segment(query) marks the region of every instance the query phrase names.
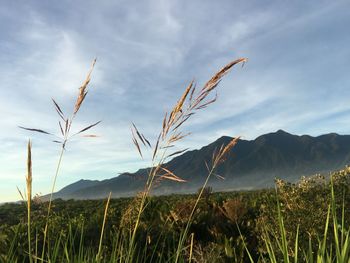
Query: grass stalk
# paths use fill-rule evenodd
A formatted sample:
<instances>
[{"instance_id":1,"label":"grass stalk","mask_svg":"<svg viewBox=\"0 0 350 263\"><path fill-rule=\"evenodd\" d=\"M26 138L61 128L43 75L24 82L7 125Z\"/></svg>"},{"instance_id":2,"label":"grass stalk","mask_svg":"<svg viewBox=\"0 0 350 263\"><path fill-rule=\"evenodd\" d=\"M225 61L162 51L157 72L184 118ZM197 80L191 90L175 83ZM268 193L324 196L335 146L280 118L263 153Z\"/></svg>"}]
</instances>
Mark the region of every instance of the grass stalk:
<instances>
[{"instance_id":1,"label":"grass stalk","mask_svg":"<svg viewBox=\"0 0 350 263\"><path fill-rule=\"evenodd\" d=\"M27 147L27 174L26 178L27 200L27 221L28 249L29 259L30 263L32 263L32 259L31 236L31 209L32 189L32 167L31 148L31 142L29 139Z\"/></svg>"},{"instance_id":2,"label":"grass stalk","mask_svg":"<svg viewBox=\"0 0 350 263\"><path fill-rule=\"evenodd\" d=\"M104 213L104 217L101 231L99 244L97 256L96 254L96 261L98 262L100 261L102 246L103 237L107 215L109 205L111 197L111 192L110 192L107 200Z\"/></svg>"},{"instance_id":3,"label":"grass stalk","mask_svg":"<svg viewBox=\"0 0 350 263\"><path fill-rule=\"evenodd\" d=\"M189 263L193 262L192 261L193 250L194 240L194 233L192 233L191 236L190 251L189 259Z\"/></svg>"},{"instance_id":4,"label":"grass stalk","mask_svg":"<svg viewBox=\"0 0 350 263\"><path fill-rule=\"evenodd\" d=\"M59 157L54 176L49 199L45 226L44 231L43 243L41 257L41 262L44 262L46 242L48 234L49 222L50 215L52 206L53 196L55 190L57 178L60 170L63 157L67 142L74 136L78 135L90 129L100 123L100 121L88 126L76 133L72 135L70 135L72 125L75 118L88 93L87 88L90 81L91 74L93 69L96 62L96 58L92 63L91 67L88 73L86 78L81 86L80 86L78 95L74 106L74 110L70 117L66 117L61 108L56 101L52 99L56 111L60 119L58 123L59 123L60 133L63 135L60 137L60 141L55 140L54 142L59 143L61 146ZM29 131L36 132L47 135L53 135L48 132L41 129L32 128L28 128L19 126L21 128ZM89 135L86 137L97 137L94 135ZM63 121L63 124L60 122Z\"/></svg>"},{"instance_id":5,"label":"grass stalk","mask_svg":"<svg viewBox=\"0 0 350 263\"><path fill-rule=\"evenodd\" d=\"M42 249L42 253L41 258L42 262L44 262L45 250L47 234L48 233L49 219L51 211L53 196L55 189L57 178L60 170L63 157L64 153L64 146L62 145L55 173L52 186L49 200L48 204L48 208L46 218L46 222L44 230L43 245Z\"/></svg>"},{"instance_id":6,"label":"grass stalk","mask_svg":"<svg viewBox=\"0 0 350 263\"><path fill-rule=\"evenodd\" d=\"M230 151L237 143L240 137L236 137L231 140L226 146L222 145L220 150L217 152L213 154L212 165L210 169L206 163L206 165L208 170L208 174L204 183L202 186L195 203L191 211L188 221L184 230L184 231L180 237L180 238L177 249L176 254L175 262L177 263L179 261L181 253L183 249L184 243L187 237L188 232L195 212L202 196L205 188L206 188L209 181L209 180L216 169L219 165L219 164L223 162Z\"/></svg>"}]
</instances>

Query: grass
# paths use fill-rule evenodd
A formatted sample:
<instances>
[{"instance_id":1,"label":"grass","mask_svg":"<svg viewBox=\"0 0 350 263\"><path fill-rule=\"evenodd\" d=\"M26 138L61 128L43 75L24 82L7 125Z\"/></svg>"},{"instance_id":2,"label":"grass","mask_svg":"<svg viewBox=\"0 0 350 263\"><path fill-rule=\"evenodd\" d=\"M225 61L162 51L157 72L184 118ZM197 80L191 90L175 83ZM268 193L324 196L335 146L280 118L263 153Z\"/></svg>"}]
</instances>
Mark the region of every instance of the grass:
<instances>
[{"instance_id":1,"label":"grass","mask_svg":"<svg viewBox=\"0 0 350 263\"><path fill-rule=\"evenodd\" d=\"M237 143L238 137L214 152L210 163L206 163L208 174L197 196L191 198L189 205L172 200L169 204L170 209L167 213L152 206L158 205L150 195L154 186L164 180L170 180L180 183L186 183L186 180L175 174L164 165L168 159L185 152L187 149L171 151L175 145L190 134L183 131L184 124L192 119L194 115L216 101L217 97L215 93L220 81L235 65L246 62L246 59L238 59L228 64L215 74L201 89L197 89L195 83L191 82L170 112L165 114L160 132L155 143L151 143L133 122L131 129L132 139L139 155L143 158L145 148L150 149L151 168L143 192L126 204L121 216L120 225L113 223L115 210L111 205L111 192L105 204L100 204L101 212L91 219L92 227L79 216L59 218L57 212L52 216L53 194L67 144L72 137L84 133L100 123L96 122L72 134L71 129L74 120L87 95L87 89L96 60L94 60L86 79L81 86L71 115L67 117L57 102L53 100L55 109L60 119L59 124L60 140L55 141L61 148L45 216L37 221L32 221L32 177L31 142L28 142L27 150L28 154L26 184L26 198L21 194L27 205L27 228L26 232L28 251L19 251L18 245L22 243L23 230L20 224L13 228L12 241L6 244L6 253L0 254L0 260L4 262L156 262L205 262L211 258L212 262L221 262L219 257L224 257L231 262L332 262L349 263L349 252L350 248L349 231L344 200L339 224L336 199L332 180L330 189L331 195L324 230L318 237L318 249L314 249L314 240L310 237L308 248L301 244L302 239L300 235L302 225L297 225L291 237L290 227L286 225L285 216L280 198L280 193L276 192L275 215L276 228L271 224L265 224L261 229L262 251L251 251L252 244L247 243L247 237L253 233L257 235L251 224L255 225L264 214L259 209L255 198L256 214L247 219L248 209L242 209L240 200L236 199L221 206L219 201L210 203L208 198L203 204L203 195L207 193L209 179ZM209 241L200 241L200 235L203 224L199 222L214 224L214 229L203 229L215 238L216 244ZM100 236L95 246L89 238L91 231ZM41 129L20 127L27 130L48 135L53 135ZM235 240L226 235L227 229L238 233ZM333 237L329 238L329 225L333 226ZM147 217L154 218L158 225L154 225ZM229 216L228 211L236 211L234 216ZM35 229L35 242L32 238L33 229ZM184 218L178 217L183 213L188 215ZM92 134L85 136L96 137ZM49 236L50 229L53 235ZM42 207L47 203L38 205ZM33 222L36 228L32 228Z\"/></svg>"},{"instance_id":2,"label":"grass","mask_svg":"<svg viewBox=\"0 0 350 263\"><path fill-rule=\"evenodd\" d=\"M30 262L32 262L32 258L31 239L31 209L32 189L32 168L31 149L31 143L29 140L27 148L27 174L26 178L27 198L27 216L28 224L27 222L28 227L27 231L28 235L28 250L29 258Z\"/></svg>"},{"instance_id":3,"label":"grass","mask_svg":"<svg viewBox=\"0 0 350 263\"><path fill-rule=\"evenodd\" d=\"M55 174L54 176L49 199L47 211L46 223L44 231L44 237L41 259L42 263L44 260L46 241L49 224L49 219L51 211L52 202L57 180L58 175L60 170L63 157L68 141L73 137L86 131L95 126L101 122L97 122L84 128L77 132L71 135L71 129L75 118L86 97L88 85L91 79L91 74L93 69L96 62L96 58L92 63L90 70L85 80L79 89L79 91L74 107L73 113L69 116L66 117L58 103L53 99L52 100L56 111L60 119L58 122L61 135L62 136L58 136L59 140L54 140L53 142L60 144L61 148ZM19 126L21 128L30 131L37 132L48 135L53 135L48 132L41 129L34 128L30 128ZM87 135L91 137L95 135ZM29 198L27 202L30 202Z\"/></svg>"},{"instance_id":4,"label":"grass","mask_svg":"<svg viewBox=\"0 0 350 263\"><path fill-rule=\"evenodd\" d=\"M225 75L237 64L246 62L246 59L242 58L231 62L224 67L213 76L200 90L196 92L196 87L193 81L187 87L182 95L169 114L165 113L160 133L153 149L151 145L144 135L140 132L134 123L131 130L133 141L141 157L143 157L141 146L152 148L152 162L151 169L148 176L144 191L141 197L141 201L139 205L137 218L133 229L129 247L128 257L126 262L134 262L133 254L135 239L140 222L141 215L146 205L146 200L149 195L155 180L159 181L164 180L170 180L182 183L187 182L163 166L165 161L169 158L185 152L188 149L184 149L170 153L167 152L177 142L187 137L190 133L184 133L181 129L184 124L198 111L204 109L208 106L216 101L216 94L212 99L210 96L217 87L221 79ZM208 169L208 176L204 186L205 187L211 175L220 161L236 143L238 139L236 137L227 147L222 147L213 160L213 165L212 169ZM187 237L188 226L186 226L177 250L175 262L178 262L183 245L183 240ZM196 208L197 202L193 208L193 212ZM200 194L197 200L199 200L202 194Z\"/></svg>"},{"instance_id":5,"label":"grass","mask_svg":"<svg viewBox=\"0 0 350 263\"><path fill-rule=\"evenodd\" d=\"M309 247L307 248L300 247L298 242L299 234L299 226L297 227L295 237L296 235L294 246L289 245L288 239L283 217L281 213L280 203L277 198L277 208L278 212L277 216L279 225L280 237L275 236L278 247L278 251L274 246L268 234L265 235L265 243L268 254L269 262L275 263L279 262L276 251L282 254L284 263L296 262L306 262L311 263L315 262L320 263L326 262L349 263L350 261L350 243L349 239L350 227L345 225L345 221L344 202L341 215L342 221L341 225L338 224L338 220L332 176L331 179L331 188L330 186L331 198L328 208L327 217L325 223L323 237L318 239L318 248L315 253L312 248L312 240L309 238ZM333 232L333 241L331 244L327 244L327 237L329 230L329 223L331 217L334 224L332 224ZM302 253L303 257L299 257L299 251ZM291 252L294 247L294 253ZM333 247L335 250L335 256L334 254Z\"/></svg>"},{"instance_id":6,"label":"grass","mask_svg":"<svg viewBox=\"0 0 350 263\"><path fill-rule=\"evenodd\" d=\"M98 252L96 256L96 260L99 261L100 259L101 252L102 246L103 237L105 226L106 221L107 217L107 213L111 197L111 193L110 193L107 200L104 214L103 224L102 226L100 240L99 245Z\"/></svg>"}]
</instances>

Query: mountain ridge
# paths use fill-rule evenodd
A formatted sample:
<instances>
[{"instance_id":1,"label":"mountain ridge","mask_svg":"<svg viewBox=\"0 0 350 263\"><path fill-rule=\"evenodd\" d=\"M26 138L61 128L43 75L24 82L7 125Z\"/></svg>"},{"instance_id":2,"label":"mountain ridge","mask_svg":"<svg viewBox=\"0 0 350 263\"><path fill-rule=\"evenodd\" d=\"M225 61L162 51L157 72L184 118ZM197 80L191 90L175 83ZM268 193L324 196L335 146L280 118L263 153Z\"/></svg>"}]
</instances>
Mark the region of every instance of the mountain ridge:
<instances>
[{"instance_id":1,"label":"mountain ridge","mask_svg":"<svg viewBox=\"0 0 350 263\"><path fill-rule=\"evenodd\" d=\"M282 130L261 135L253 140L246 140L240 139L237 144L231 151L224 163L218 167L217 173L225 177L224 181L219 181L214 175L208 183L216 190L222 191L235 189L262 188L272 186L275 177L294 181L302 176L328 172L343 167L350 162L350 135L340 135L336 133L329 133L314 137L309 135L295 135ZM155 188L152 193L156 194L187 193L196 191L203 183L207 173L204 161L210 161L213 151L223 144L227 144L233 137L222 136L213 142L199 149L188 151L172 159L164 165L180 177L188 181L187 183L177 183L170 181L162 181L161 185ZM142 191L149 168L143 168L133 173L123 173L116 177L100 181L96 180L80 180L63 188L54 194L54 198L94 199L99 198L105 198L111 190L114 197L132 196L138 192Z\"/></svg>"}]
</instances>

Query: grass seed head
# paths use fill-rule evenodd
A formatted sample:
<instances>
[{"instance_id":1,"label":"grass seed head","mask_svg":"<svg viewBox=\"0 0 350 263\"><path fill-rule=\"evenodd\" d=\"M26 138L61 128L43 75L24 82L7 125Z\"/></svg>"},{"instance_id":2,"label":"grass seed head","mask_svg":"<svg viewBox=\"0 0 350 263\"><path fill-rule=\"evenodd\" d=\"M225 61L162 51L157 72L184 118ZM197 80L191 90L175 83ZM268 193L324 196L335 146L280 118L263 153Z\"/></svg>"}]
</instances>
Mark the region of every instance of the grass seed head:
<instances>
[{"instance_id":1,"label":"grass seed head","mask_svg":"<svg viewBox=\"0 0 350 263\"><path fill-rule=\"evenodd\" d=\"M74 111L74 116L78 112L88 92L86 90L89 83L91 79L91 74L93 70L94 66L96 62L96 59L94 59L92 63L91 67L85 80L82 85L79 89L79 92L77 100L75 104Z\"/></svg>"},{"instance_id":2,"label":"grass seed head","mask_svg":"<svg viewBox=\"0 0 350 263\"><path fill-rule=\"evenodd\" d=\"M27 200L28 204L30 204L32 195L32 166L31 149L31 145L32 145L30 140L28 141L27 150L27 171L26 180L27 196Z\"/></svg>"}]
</instances>

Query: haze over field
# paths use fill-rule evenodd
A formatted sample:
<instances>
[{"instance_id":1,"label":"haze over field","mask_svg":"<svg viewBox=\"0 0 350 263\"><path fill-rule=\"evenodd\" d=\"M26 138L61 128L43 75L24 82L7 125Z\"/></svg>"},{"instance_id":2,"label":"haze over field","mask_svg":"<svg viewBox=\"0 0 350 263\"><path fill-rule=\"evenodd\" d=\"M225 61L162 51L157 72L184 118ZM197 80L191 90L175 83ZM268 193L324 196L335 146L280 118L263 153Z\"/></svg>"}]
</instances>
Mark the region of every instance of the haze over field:
<instances>
[{"instance_id":1,"label":"haze over field","mask_svg":"<svg viewBox=\"0 0 350 263\"><path fill-rule=\"evenodd\" d=\"M211 106L206 112L195 117L188 127L194 134L186 140L186 147L198 148L211 142L223 135L242 135L244 139L252 139L261 134L281 129L297 134L318 135L331 132L350 135L350 123L348 61L350 56L348 26L350 22L350 5L348 1L294 1L289 3L280 1L226 1L205 1L105 1L96 6L94 1L24 2L14 1L3 3L0 12L0 73L1 85L0 108L1 127L0 132L0 202L18 200L17 185L22 189L24 185L26 146L28 137L33 138L33 193L49 192L60 146L50 143L52 138L19 130L18 125L40 128L57 133L57 118L52 106L51 97L55 98L67 113L71 111L79 87L94 57L98 59L92 78L90 91L75 124L76 129L99 120L104 120L94 131L102 137L94 139L82 138L69 144L56 189L80 179L104 179L114 177L120 172L133 171L149 165L149 160L141 161L131 142L129 127L133 120L147 137L154 140L160 130L163 113L171 107L186 85L194 78L201 84L219 68L231 60L240 57L249 57L249 62L243 69L237 68L223 80L219 89L219 103Z\"/></svg>"}]
</instances>

